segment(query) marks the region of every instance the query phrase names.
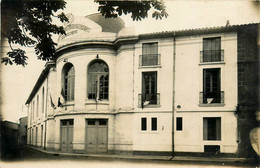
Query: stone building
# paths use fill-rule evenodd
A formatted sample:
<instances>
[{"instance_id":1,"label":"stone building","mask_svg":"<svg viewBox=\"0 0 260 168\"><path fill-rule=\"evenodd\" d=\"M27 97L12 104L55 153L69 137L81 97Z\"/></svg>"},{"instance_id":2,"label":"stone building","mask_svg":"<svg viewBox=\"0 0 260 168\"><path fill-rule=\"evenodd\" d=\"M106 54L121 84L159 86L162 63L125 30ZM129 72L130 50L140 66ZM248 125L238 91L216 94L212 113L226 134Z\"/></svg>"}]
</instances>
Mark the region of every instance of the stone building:
<instances>
[{"instance_id":1,"label":"stone building","mask_svg":"<svg viewBox=\"0 0 260 168\"><path fill-rule=\"evenodd\" d=\"M124 23L120 18L112 19L106 19L99 14L94 14L84 17L69 16L70 21L65 27L66 35L60 36L55 60L47 63L26 102L28 106L28 144L48 150L78 153L118 153L143 154L185 155L189 154L206 155L220 155L250 157L254 155L248 136L249 131L257 125L254 115L259 104L259 45L258 36L259 24L238 25L221 27L164 32L135 35L133 30L125 27Z\"/></svg>"},{"instance_id":2,"label":"stone building","mask_svg":"<svg viewBox=\"0 0 260 168\"><path fill-rule=\"evenodd\" d=\"M19 133L19 144L22 145L26 145L27 143L27 131L28 117L23 117L19 119L19 129L18 127Z\"/></svg>"}]
</instances>

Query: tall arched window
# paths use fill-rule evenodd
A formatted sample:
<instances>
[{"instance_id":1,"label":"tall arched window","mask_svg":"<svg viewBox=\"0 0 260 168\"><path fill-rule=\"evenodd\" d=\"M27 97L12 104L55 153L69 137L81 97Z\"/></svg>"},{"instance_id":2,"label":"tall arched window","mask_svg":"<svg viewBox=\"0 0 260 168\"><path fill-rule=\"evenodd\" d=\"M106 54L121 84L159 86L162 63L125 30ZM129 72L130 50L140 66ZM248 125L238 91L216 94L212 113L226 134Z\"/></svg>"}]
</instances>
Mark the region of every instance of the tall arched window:
<instances>
[{"instance_id":1,"label":"tall arched window","mask_svg":"<svg viewBox=\"0 0 260 168\"><path fill-rule=\"evenodd\" d=\"M36 117L38 117L39 111L39 95L37 95L37 100L36 104L37 102L36 107Z\"/></svg>"},{"instance_id":2,"label":"tall arched window","mask_svg":"<svg viewBox=\"0 0 260 168\"><path fill-rule=\"evenodd\" d=\"M70 101L74 100L74 91L75 75L74 67L71 63L67 63L63 68L63 84L62 91L65 101Z\"/></svg>"},{"instance_id":3,"label":"tall arched window","mask_svg":"<svg viewBox=\"0 0 260 168\"><path fill-rule=\"evenodd\" d=\"M42 113L44 113L44 99L45 101L44 96L44 86L42 89Z\"/></svg>"},{"instance_id":4,"label":"tall arched window","mask_svg":"<svg viewBox=\"0 0 260 168\"><path fill-rule=\"evenodd\" d=\"M88 99L89 99L104 100L102 99L108 100L109 96L109 69L106 63L105 62L100 60L96 60L91 63L90 64L88 68Z\"/></svg>"}]
</instances>

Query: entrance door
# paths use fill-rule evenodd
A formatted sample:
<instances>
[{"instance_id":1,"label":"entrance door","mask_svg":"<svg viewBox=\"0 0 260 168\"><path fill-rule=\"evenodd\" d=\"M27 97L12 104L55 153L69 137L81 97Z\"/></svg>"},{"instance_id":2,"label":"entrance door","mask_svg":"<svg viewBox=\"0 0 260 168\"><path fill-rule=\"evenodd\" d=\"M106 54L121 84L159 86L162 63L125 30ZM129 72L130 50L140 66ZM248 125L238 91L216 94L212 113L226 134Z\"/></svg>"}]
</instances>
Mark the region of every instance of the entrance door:
<instances>
[{"instance_id":1,"label":"entrance door","mask_svg":"<svg viewBox=\"0 0 260 168\"><path fill-rule=\"evenodd\" d=\"M73 119L69 119L71 120L61 120L61 151L64 152L72 152L73 148L73 143L72 145L73 139Z\"/></svg>"},{"instance_id":2,"label":"entrance door","mask_svg":"<svg viewBox=\"0 0 260 168\"><path fill-rule=\"evenodd\" d=\"M35 137L36 135L35 142L35 146L37 146L37 142L38 136L37 138L38 134L38 127L36 127L36 133Z\"/></svg>"},{"instance_id":3,"label":"entrance door","mask_svg":"<svg viewBox=\"0 0 260 168\"><path fill-rule=\"evenodd\" d=\"M107 120L103 119L88 119L86 122L86 150L87 152L96 153L100 153L107 152L108 136L108 127Z\"/></svg>"},{"instance_id":4,"label":"entrance door","mask_svg":"<svg viewBox=\"0 0 260 168\"><path fill-rule=\"evenodd\" d=\"M43 125L41 125L41 148L43 145Z\"/></svg>"}]
</instances>

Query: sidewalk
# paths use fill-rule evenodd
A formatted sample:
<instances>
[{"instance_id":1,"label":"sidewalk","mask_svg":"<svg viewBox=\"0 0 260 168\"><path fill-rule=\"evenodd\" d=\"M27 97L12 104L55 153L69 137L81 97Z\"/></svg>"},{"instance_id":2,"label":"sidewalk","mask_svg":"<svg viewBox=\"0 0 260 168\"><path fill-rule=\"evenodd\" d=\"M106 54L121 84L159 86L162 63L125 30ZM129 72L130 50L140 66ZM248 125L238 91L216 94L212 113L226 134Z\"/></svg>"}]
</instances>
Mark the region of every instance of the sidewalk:
<instances>
[{"instance_id":1,"label":"sidewalk","mask_svg":"<svg viewBox=\"0 0 260 168\"><path fill-rule=\"evenodd\" d=\"M125 154L121 155L117 154L85 154L67 153L51 151L48 151L41 149L29 146L27 146L28 148L39 151L43 153L54 155L65 156L71 156L86 157L101 158L105 158L124 159L145 160L149 160L166 161L182 161L189 162L187 161L194 162L205 162L232 163L236 162L243 163L254 163L255 161L255 159L243 158L237 158L217 157L204 157L178 156L173 157L171 156L163 156L143 155L129 155Z\"/></svg>"}]
</instances>

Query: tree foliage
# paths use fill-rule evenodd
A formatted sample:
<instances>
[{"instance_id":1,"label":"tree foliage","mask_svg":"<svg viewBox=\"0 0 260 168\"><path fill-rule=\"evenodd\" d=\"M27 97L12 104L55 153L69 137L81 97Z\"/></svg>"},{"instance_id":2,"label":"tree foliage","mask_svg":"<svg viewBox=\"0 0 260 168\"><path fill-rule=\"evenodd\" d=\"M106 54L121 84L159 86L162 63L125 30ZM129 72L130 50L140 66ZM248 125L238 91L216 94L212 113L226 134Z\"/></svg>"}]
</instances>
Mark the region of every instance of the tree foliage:
<instances>
[{"instance_id":1,"label":"tree foliage","mask_svg":"<svg viewBox=\"0 0 260 168\"><path fill-rule=\"evenodd\" d=\"M53 23L53 18L58 18L62 22L68 21L68 19L64 13L56 15L57 11L62 10L66 7L66 2L62 0L2 0L1 5L1 18L2 22L1 27L1 32L2 38L4 37L8 39L11 51L7 53L7 56L3 58L1 62L5 64L13 64L25 66L28 58L25 51L19 48L13 48L12 45L15 44L26 47L34 47L35 53L38 59L48 61L53 60L55 53L55 48L57 44L53 41L52 36L55 34L65 34L64 28ZM117 17L123 14L131 14L132 20L141 20L148 17L148 11L153 8L154 10L152 17L158 19L162 19L162 17L167 17L168 15L165 9L166 8L163 2L155 0L147 1L123 1L95 0L93 1L100 4L98 10L104 17Z\"/></svg>"}]
</instances>

